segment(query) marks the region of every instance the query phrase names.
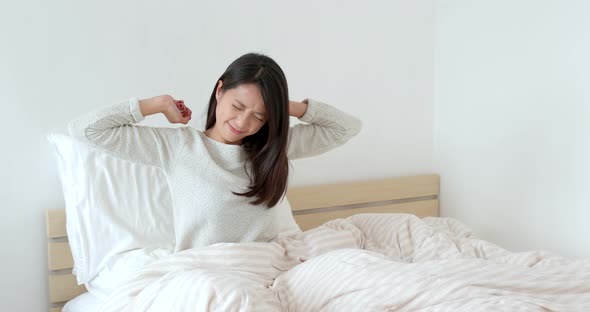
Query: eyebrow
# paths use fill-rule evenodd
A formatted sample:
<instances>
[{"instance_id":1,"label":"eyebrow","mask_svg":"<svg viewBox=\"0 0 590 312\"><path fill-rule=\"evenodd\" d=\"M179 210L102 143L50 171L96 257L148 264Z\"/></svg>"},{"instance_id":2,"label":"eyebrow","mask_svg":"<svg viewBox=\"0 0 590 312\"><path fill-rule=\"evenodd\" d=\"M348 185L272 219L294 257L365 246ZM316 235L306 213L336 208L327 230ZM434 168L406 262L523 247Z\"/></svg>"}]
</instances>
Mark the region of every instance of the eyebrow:
<instances>
[{"instance_id":1,"label":"eyebrow","mask_svg":"<svg viewBox=\"0 0 590 312\"><path fill-rule=\"evenodd\" d=\"M241 105L245 107L247 106L245 105L241 102L235 98L234 99L235 101ZM263 116L266 114L262 112L255 112L255 114L258 114Z\"/></svg>"}]
</instances>

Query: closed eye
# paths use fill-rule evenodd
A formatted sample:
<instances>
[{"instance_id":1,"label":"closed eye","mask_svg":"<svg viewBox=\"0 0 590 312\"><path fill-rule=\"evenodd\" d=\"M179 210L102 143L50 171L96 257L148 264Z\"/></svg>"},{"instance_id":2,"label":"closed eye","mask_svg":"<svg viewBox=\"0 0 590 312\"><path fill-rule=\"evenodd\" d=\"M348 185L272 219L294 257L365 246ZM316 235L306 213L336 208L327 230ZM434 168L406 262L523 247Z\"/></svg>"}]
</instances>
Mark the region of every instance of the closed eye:
<instances>
[{"instance_id":1,"label":"closed eye","mask_svg":"<svg viewBox=\"0 0 590 312\"><path fill-rule=\"evenodd\" d=\"M232 104L232 105L235 109L242 110L244 109L238 107L237 106ZM257 119L258 121L262 121L260 122L264 121L264 119L260 119L260 118L254 116L256 120Z\"/></svg>"}]
</instances>

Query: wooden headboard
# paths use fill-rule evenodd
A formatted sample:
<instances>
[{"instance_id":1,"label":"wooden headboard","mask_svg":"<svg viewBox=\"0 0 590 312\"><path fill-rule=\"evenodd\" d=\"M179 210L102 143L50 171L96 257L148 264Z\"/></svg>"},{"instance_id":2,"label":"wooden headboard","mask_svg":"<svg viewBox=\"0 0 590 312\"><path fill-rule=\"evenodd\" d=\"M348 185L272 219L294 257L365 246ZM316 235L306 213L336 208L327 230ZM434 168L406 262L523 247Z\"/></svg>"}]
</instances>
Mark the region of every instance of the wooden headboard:
<instances>
[{"instance_id":1,"label":"wooden headboard","mask_svg":"<svg viewBox=\"0 0 590 312\"><path fill-rule=\"evenodd\" d=\"M439 216L439 188L440 180L438 175L412 176L344 183L326 184L288 188L287 197L293 211L294 218L302 230L307 230L313 228L333 219L343 218L360 213L408 213L417 215L418 217ZM67 241L65 209L51 209L46 212L48 247L48 274L50 312L60 312L64 303L87 291L84 285L77 285L76 278L72 273L73 261L69 245Z\"/></svg>"}]
</instances>

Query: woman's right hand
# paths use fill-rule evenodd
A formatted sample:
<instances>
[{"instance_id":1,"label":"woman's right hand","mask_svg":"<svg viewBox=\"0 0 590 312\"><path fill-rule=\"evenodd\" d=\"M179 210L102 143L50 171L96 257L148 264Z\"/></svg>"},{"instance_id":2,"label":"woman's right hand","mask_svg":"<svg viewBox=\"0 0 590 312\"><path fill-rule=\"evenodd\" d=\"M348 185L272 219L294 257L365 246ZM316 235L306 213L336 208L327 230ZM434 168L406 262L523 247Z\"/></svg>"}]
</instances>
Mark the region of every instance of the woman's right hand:
<instances>
[{"instance_id":1,"label":"woman's right hand","mask_svg":"<svg viewBox=\"0 0 590 312\"><path fill-rule=\"evenodd\" d=\"M187 124L192 117L192 111L185 105L183 100L177 100L169 95L162 95L154 97L148 99L140 100L140 105L143 115L145 116L160 112L164 114L170 123L178 123Z\"/></svg>"},{"instance_id":2,"label":"woman's right hand","mask_svg":"<svg viewBox=\"0 0 590 312\"><path fill-rule=\"evenodd\" d=\"M171 96L167 95L161 95L163 104L163 113L166 117L170 123L178 123L187 124L192 117L192 111L185 105L183 100L176 100Z\"/></svg>"}]
</instances>

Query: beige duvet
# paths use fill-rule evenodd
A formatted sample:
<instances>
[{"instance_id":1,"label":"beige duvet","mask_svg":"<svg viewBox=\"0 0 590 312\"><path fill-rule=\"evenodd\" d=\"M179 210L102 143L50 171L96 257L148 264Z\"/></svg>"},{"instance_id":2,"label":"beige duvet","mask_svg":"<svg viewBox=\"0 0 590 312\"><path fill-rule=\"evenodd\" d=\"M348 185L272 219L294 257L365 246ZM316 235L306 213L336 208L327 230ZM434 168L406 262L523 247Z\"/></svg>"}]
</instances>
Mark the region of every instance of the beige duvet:
<instances>
[{"instance_id":1,"label":"beige duvet","mask_svg":"<svg viewBox=\"0 0 590 312\"><path fill-rule=\"evenodd\" d=\"M466 226L452 218L420 218L405 214L360 214L344 219L333 220L315 229L264 243L223 243L184 251L146 266L115 291L105 305L102 311L590 311L590 260L570 260L545 252L512 253L489 242L475 238Z\"/></svg>"}]
</instances>

